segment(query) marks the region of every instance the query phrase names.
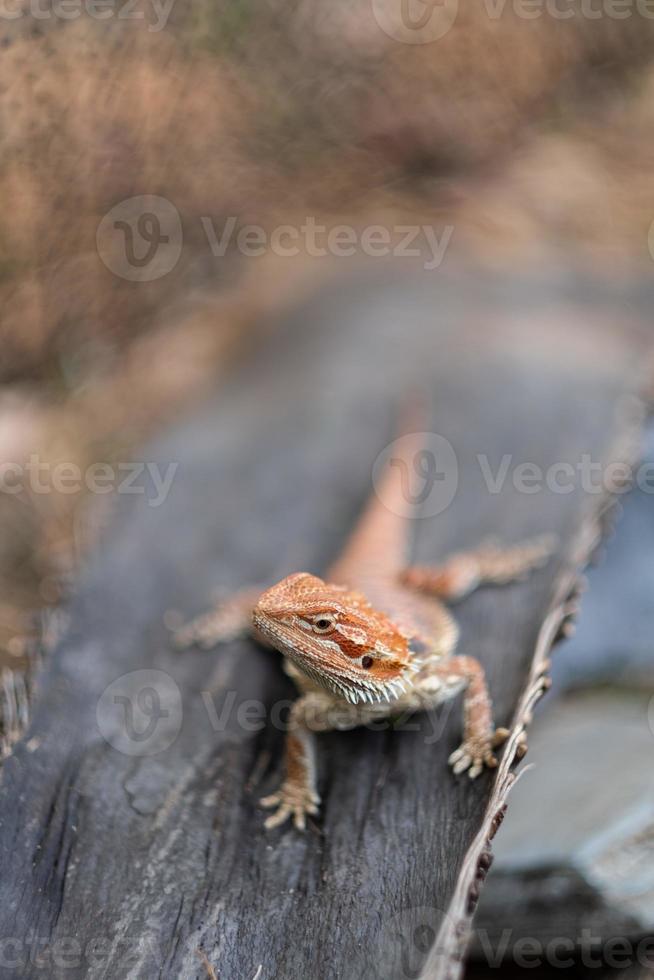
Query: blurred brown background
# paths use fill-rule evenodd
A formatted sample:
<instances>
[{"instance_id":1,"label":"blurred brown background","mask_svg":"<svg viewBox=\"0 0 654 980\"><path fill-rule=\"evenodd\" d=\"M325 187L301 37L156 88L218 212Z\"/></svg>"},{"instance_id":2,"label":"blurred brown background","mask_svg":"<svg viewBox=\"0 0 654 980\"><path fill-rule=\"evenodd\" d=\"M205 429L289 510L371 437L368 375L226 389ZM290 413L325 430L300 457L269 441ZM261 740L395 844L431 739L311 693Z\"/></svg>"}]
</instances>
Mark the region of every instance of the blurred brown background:
<instances>
[{"instance_id":1,"label":"blurred brown background","mask_svg":"<svg viewBox=\"0 0 654 980\"><path fill-rule=\"evenodd\" d=\"M607 278L651 273L648 232L653 216L654 27L646 5L544 4L539 17L527 16L517 3L462 5L449 32L431 44L401 44L381 29L370 1L217 0L171 5L165 17L147 2L121 17L119 3L107 19L33 1L6 6L0 18L0 186L5 206L0 214L0 461L72 461L78 464L125 459L143 436L224 377L232 362L253 347L265 316L321 276L332 260L266 255L251 259L231 246L222 259L212 256L200 218L272 227L311 216L331 227L345 220L357 227L417 222L454 227L452 248L433 275L446 275L451 255L506 269L575 265ZM81 494L35 494L26 489L17 495L0 493L0 664L19 664L38 609L58 601L97 529L97 506L91 517ZM183 221L183 250L173 271L151 282L130 282L111 272L97 254L96 233L103 216L121 200L140 194L157 194L173 202Z\"/></svg>"}]
</instances>

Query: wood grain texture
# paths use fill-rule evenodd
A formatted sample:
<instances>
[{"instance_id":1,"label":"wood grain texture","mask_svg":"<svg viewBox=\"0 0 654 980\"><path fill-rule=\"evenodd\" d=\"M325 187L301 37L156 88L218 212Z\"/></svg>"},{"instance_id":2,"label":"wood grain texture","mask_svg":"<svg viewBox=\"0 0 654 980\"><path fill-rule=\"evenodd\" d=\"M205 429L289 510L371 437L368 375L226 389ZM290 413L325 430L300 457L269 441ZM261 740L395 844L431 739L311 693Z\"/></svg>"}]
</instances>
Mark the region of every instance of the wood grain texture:
<instances>
[{"instance_id":1,"label":"wood grain texture","mask_svg":"<svg viewBox=\"0 0 654 980\"><path fill-rule=\"evenodd\" d=\"M507 965L515 943L524 936L546 945L556 939L579 942L582 936L595 936L595 948L611 955L609 940L622 937L627 954L621 960L653 966L654 882L652 871L654 792L653 727L654 715L654 663L650 649L654 588L654 499L648 475L654 472L654 420L650 420L643 446L637 485L621 501L615 532L603 548L603 561L589 569L588 581L574 637L558 650L552 666L553 689L536 712L528 761L536 766L536 781L524 780L511 795L511 806L495 844L495 861L483 892L475 921L476 940L469 954L484 962L503 936Z\"/></svg>"},{"instance_id":2,"label":"wood grain texture","mask_svg":"<svg viewBox=\"0 0 654 980\"><path fill-rule=\"evenodd\" d=\"M398 398L410 388L427 387L433 399L432 429L450 441L458 459L458 491L444 513L415 523L415 554L425 563L494 533L510 542L545 531L558 533L561 546L551 564L523 584L481 591L455 608L462 632L459 650L480 658L487 668L497 724L512 724L538 644L541 656L559 625L551 615L573 583L576 566L593 542L590 516L600 499L582 491L519 493L508 476L501 493L489 493L478 457L484 453L494 474L507 453L515 463L574 463L583 451L605 461L617 429L624 433L634 420L618 416L644 342L639 331L626 329L622 304L604 295L596 305L552 283L492 284L462 277L440 282L388 278L328 288L269 329L269 341L218 397L149 448L142 459L179 463L171 491L159 508L138 496L124 496L67 609L68 625L40 674L30 728L3 766L0 822L3 900L0 904L0 936L6 955L0 976L34 976L35 942L49 977L206 978L208 962L221 980L416 977L439 928L439 943L424 976L456 976L480 857L511 777L509 767L475 781L452 778L445 761L461 735L460 701L399 731L335 733L319 737L321 818L306 832L265 833L257 798L279 783L283 737L274 708L294 695L276 654L240 641L210 653L174 653L162 617L172 606L191 616L206 607L217 589L273 580L298 569L320 573L335 558L369 491L372 461L392 437ZM108 684L139 670L166 672L173 742L156 756L125 755L101 736L97 705ZM266 720L252 728L257 709L243 707L249 700L261 705ZM115 703L116 729L125 724L125 703Z\"/></svg>"}]
</instances>

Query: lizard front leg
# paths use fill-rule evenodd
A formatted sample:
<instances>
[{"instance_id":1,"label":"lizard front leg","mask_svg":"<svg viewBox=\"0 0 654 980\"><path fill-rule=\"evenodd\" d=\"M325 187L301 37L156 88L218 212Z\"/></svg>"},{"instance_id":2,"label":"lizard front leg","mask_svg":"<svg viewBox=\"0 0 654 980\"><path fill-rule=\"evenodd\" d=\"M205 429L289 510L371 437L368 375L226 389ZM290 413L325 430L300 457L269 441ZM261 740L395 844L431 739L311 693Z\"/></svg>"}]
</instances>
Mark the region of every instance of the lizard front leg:
<instances>
[{"instance_id":1,"label":"lizard front leg","mask_svg":"<svg viewBox=\"0 0 654 980\"><path fill-rule=\"evenodd\" d=\"M447 662L434 665L432 677L447 684L456 685L456 680L460 679L464 685L463 713L464 717L464 735L462 745L451 754L448 761L457 775L467 770L470 778L474 779L482 772L484 765L490 768L497 767L497 760L493 753L493 748L505 741L509 731L503 728L494 729L491 710L492 706L483 668L479 662L471 657L458 655L451 657Z\"/></svg>"},{"instance_id":2,"label":"lizard front leg","mask_svg":"<svg viewBox=\"0 0 654 980\"><path fill-rule=\"evenodd\" d=\"M259 800L262 806L268 808L276 808L276 812L270 815L264 823L267 830L283 824L291 815L296 829L305 830L306 814L317 814L320 801L316 788L315 746L313 733L307 726L307 707L316 698L311 693L295 701L291 709L288 729L285 746L285 778L278 791Z\"/></svg>"},{"instance_id":3,"label":"lizard front leg","mask_svg":"<svg viewBox=\"0 0 654 980\"><path fill-rule=\"evenodd\" d=\"M450 756L448 761L457 775L467 770L470 778L475 779L482 771L485 764L489 769L498 766L492 749L505 741L509 733L505 728L494 729L491 711L491 701L481 664L471 656L455 655L445 659L435 658L423 662L409 692L399 700L398 705L411 711L430 710L455 696L463 689L464 735L462 745Z\"/></svg>"},{"instance_id":4,"label":"lizard front leg","mask_svg":"<svg viewBox=\"0 0 654 980\"><path fill-rule=\"evenodd\" d=\"M248 588L237 591L219 604L213 609L184 625L173 633L173 639L177 649L185 649L195 644L207 650L220 642L227 642L250 634L252 626L252 612L261 593L260 588Z\"/></svg>"},{"instance_id":5,"label":"lizard front leg","mask_svg":"<svg viewBox=\"0 0 654 980\"><path fill-rule=\"evenodd\" d=\"M440 566L411 566L402 572L400 578L403 584L446 600L454 601L464 597L482 584L506 584L523 578L531 571L542 566L552 554L554 539L552 535L544 535L510 548L503 548L493 541L488 541L473 551L454 554Z\"/></svg>"},{"instance_id":6,"label":"lizard front leg","mask_svg":"<svg viewBox=\"0 0 654 980\"><path fill-rule=\"evenodd\" d=\"M350 730L370 721L389 716L397 708L387 703L372 705L367 703L351 704L322 690L313 690L296 699L291 709L285 747L285 778L278 791L260 800L261 805L268 808L277 807L276 811L265 820L265 828L270 829L280 825L292 816L296 828L304 830L307 814L317 815L320 798L316 788L315 733L321 732Z\"/></svg>"}]
</instances>

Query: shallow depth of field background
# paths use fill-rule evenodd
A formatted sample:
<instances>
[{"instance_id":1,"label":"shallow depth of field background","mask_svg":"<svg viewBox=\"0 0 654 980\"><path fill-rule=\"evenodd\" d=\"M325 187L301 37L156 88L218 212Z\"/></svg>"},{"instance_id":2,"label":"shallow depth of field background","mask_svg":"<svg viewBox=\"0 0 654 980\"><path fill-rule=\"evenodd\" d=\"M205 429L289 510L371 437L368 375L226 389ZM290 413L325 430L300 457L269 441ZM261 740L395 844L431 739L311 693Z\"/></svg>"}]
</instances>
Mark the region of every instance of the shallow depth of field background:
<instances>
[{"instance_id":1,"label":"shallow depth of field background","mask_svg":"<svg viewBox=\"0 0 654 980\"><path fill-rule=\"evenodd\" d=\"M212 256L200 218L209 216L218 228L231 216L269 229L313 216L321 223L453 225L452 244L439 268L424 275L447 276L448 262L464 259L511 271L576 266L606 279L653 273L647 235L654 216L654 22L634 6L627 17L609 15L610 5L570 4L574 17L558 18L544 5L541 17L526 19L507 2L500 16L490 16L494 5L462 4L451 31L433 43L410 46L387 37L373 15L371 0L193 0L176 0L164 29L151 31L154 14L146 2L135 9L144 19L64 18L33 2L6 8L22 16L0 15L0 378L0 461L23 461L36 452L42 461L109 462L128 459L138 443L227 375L234 360L248 355L268 314L279 309L345 259L247 257L232 247L222 259ZM59 601L97 530L98 516L81 494L34 494L27 489L17 496L0 493L0 665L18 664L37 622L35 612ZM141 194L161 195L174 203L182 218L185 245L174 271L150 283L129 282L111 273L98 256L95 233L103 216L122 199Z\"/></svg>"}]
</instances>

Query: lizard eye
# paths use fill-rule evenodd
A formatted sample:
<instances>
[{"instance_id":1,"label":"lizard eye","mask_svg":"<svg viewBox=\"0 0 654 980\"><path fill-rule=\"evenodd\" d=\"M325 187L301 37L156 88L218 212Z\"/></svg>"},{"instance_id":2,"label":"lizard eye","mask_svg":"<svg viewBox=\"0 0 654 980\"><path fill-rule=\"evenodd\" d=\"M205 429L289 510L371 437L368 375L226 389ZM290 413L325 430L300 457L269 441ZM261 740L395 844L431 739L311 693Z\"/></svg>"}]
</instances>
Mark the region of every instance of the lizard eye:
<instances>
[{"instance_id":1,"label":"lizard eye","mask_svg":"<svg viewBox=\"0 0 654 980\"><path fill-rule=\"evenodd\" d=\"M314 621L313 625L316 632L323 633L327 633L334 629L334 621L332 618L325 615L319 615Z\"/></svg>"},{"instance_id":2,"label":"lizard eye","mask_svg":"<svg viewBox=\"0 0 654 980\"><path fill-rule=\"evenodd\" d=\"M373 656L367 655L362 658L361 662L361 666L366 670L371 668L374 662Z\"/></svg>"}]
</instances>

